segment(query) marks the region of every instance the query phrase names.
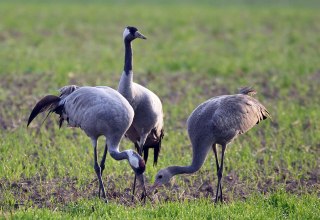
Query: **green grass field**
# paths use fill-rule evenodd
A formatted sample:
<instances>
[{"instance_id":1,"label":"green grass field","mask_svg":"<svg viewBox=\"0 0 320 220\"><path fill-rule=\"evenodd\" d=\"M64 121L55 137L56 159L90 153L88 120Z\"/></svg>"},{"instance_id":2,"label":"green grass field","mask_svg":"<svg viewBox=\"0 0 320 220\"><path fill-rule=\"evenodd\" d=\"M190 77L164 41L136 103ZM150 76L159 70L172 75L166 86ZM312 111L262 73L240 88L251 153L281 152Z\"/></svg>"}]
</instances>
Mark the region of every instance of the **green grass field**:
<instances>
[{"instance_id":1,"label":"green grass field","mask_svg":"<svg viewBox=\"0 0 320 220\"><path fill-rule=\"evenodd\" d=\"M143 1L133 4L128 1L95 1L89 4L85 1L28 1L0 1L0 218L56 219L61 218L144 219L148 218L171 219L267 219L320 219L320 213L320 122L319 112L320 106L320 45L320 4L316 1L271 1L267 4L263 1L217 1L213 3L207 0L182 2L178 1ZM67 84L88 85L105 85L116 88L122 72L124 53L122 38L123 28L132 24L148 37L147 41L137 40L133 43L134 55L134 80L154 91L162 99L165 116L165 136L158 166L152 167L150 162L146 169L147 187L151 185L158 170L169 165L188 165L191 161L191 147L186 130L186 120L194 108L204 101L214 96L234 93L242 86L253 86L258 92L257 97L270 111L273 120L264 121L229 145L226 153L223 186L225 204L214 205L213 200L217 181L214 157L211 151L199 173L175 177L170 186L164 187L149 195L153 199L143 206L138 198L132 203L130 199L133 173L127 162L119 162L107 157L104 178L109 204L105 204L97 198L98 185L93 167L93 152L90 140L80 129L58 128L57 116L53 115L42 125L45 115L35 120L27 130L26 122L32 108L39 99L47 94L58 94L57 89ZM125 138L121 143L121 149L130 149L134 146ZM103 141L101 137L99 150L102 151Z\"/></svg>"}]
</instances>

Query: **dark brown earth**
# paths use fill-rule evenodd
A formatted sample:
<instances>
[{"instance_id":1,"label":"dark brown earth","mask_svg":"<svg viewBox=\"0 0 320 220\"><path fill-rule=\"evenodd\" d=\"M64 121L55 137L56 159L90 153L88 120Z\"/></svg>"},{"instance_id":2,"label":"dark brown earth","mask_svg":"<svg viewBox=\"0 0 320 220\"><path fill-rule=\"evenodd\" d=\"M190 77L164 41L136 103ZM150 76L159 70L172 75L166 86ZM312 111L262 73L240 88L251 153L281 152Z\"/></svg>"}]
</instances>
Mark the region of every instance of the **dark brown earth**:
<instances>
[{"instance_id":1,"label":"dark brown earth","mask_svg":"<svg viewBox=\"0 0 320 220\"><path fill-rule=\"evenodd\" d=\"M22 179L16 182L10 182L3 179L0 182L0 191L8 190L12 192L16 203L12 204L3 204L0 192L0 207L7 209L22 207L41 207L54 208L58 206L62 206L81 199L92 199L98 197L98 183L96 179L86 183L79 185L76 178L71 178L44 180L38 176L32 179ZM253 183L251 180L240 180L235 170L228 173L223 177L223 188L224 202L228 202L234 200L244 200L251 195L256 193L261 194L268 194L276 191L281 188L288 192L298 195L308 193L317 192L320 198L319 170L312 171L306 175L306 177L299 180L290 179L289 174L283 170L279 180L268 178L262 178L258 181ZM210 177L210 171L201 171L196 175L203 177L191 182L192 177L188 176L182 176L180 177L184 184L178 185L174 180L166 186L160 187L152 192L150 190L150 184L146 184L150 202L154 204L159 202L192 200L202 198L209 198L214 202L216 179L215 177ZM122 180L104 178L108 200L114 202L128 206L134 206L140 203L139 198L141 194L141 189L140 187L134 201L131 201L131 188L125 188L122 192L116 187L116 183Z\"/></svg>"}]
</instances>

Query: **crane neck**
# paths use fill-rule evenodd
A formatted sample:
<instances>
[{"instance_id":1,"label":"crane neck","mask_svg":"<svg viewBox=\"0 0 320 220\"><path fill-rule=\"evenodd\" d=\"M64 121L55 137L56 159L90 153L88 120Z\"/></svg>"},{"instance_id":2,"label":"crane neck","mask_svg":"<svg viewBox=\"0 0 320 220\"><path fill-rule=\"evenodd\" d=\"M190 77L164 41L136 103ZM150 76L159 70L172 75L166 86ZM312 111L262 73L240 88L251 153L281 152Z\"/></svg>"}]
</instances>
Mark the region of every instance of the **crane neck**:
<instances>
[{"instance_id":1,"label":"crane neck","mask_svg":"<svg viewBox=\"0 0 320 220\"><path fill-rule=\"evenodd\" d=\"M190 174L196 172L198 170L200 170L192 166L172 166L167 168L172 175L172 176L182 174Z\"/></svg>"},{"instance_id":2,"label":"crane neck","mask_svg":"<svg viewBox=\"0 0 320 220\"><path fill-rule=\"evenodd\" d=\"M125 59L124 66L124 71L128 76L131 73L132 74L133 57L133 53L131 43L131 41L126 39L124 40L125 50L125 57L124 61Z\"/></svg>"},{"instance_id":3,"label":"crane neck","mask_svg":"<svg viewBox=\"0 0 320 220\"><path fill-rule=\"evenodd\" d=\"M167 168L168 170L172 175L172 176L180 174L189 174L194 173L200 169L204 163L206 159L206 157L208 153L209 147L207 146L200 147L198 146L193 146L193 155L192 162L190 166L172 166Z\"/></svg>"},{"instance_id":4,"label":"crane neck","mask_svg":"<svg viewBox=\"0 0 320 220\"><path fill-rule=\"evenodd\" d=\"M124 69L119 83L118 90L129 102L131 105L133 101L133 78L132 63L133 57L132 59L132 54L131 41L126 39L124 40L125 50L124 65Z\"/></svg>"},{"instance_id":5,"label":"crane neck","mask_svg":"<svg viewBox=\"0 0 320 220\"><path fill-rule=\"evenodd\" d=\"M126 152L124 151L120 152L115 150L111 151L109 151L110 154L113 159L118 160L116 161L127 159L128 161L128 156Z\"/></svg>"}]
</instances>

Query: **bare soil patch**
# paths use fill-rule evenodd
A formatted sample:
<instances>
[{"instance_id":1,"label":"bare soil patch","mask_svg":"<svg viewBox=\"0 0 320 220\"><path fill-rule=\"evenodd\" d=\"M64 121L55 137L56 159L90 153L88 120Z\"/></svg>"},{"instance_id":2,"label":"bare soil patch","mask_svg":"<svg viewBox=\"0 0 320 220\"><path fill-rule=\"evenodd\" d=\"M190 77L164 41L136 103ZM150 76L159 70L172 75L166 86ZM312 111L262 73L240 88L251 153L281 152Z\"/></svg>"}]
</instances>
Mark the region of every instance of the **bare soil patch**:
<instances>
[{"instance_id":1,"label":"bare soil patch","mask_svg":"<svg viewBox=\"0 0 320 220\"><path fill-rule=\"evenodd\" d=\"M53 209L81 199L92 199L98 196L98 183L96 179L79 186L79 184L76 178L69 178L45 180L39 177L29 179L24 179L14 182L10 182L3 179L0 183L1 192L10 191L14 198L15 204L5 204L3 198L4 194L0 195L0 205L5 209L9 209L21 207L44 207ZM235 171L231 171L223 176L223 191L224 201L227 203L234 200L244 200L252 194L257 193L266 194L274 192L281 188L290 193L298 195L308 193L317 192L320 198L319 170L315 170L307 174L305 178L301 178L300 180L287 178L284 169L282 173L283 178L276 180L273 178L265 178L255 182L248 180L240 180ZM150 197L153 204L160 202L193 200L201 198L210 198L213 202L216 191L216 184L217 180L215 174L209 171L201 171L196 175L178 177L183 180L183 184L177 184L174 180L166 186L161 187L151 192L150 187L151 184L147 184L147 189ZM123 177L111 178L104 178L107 195L108 200L127 206L133 206L140 204L139 199L141 192L141 188L138 189L135 200L131 201L131 193L132 179L129 175L126 182L128 187L123 190L117 189L117 184L123 181Z\"/></svg>"}]
</instances>

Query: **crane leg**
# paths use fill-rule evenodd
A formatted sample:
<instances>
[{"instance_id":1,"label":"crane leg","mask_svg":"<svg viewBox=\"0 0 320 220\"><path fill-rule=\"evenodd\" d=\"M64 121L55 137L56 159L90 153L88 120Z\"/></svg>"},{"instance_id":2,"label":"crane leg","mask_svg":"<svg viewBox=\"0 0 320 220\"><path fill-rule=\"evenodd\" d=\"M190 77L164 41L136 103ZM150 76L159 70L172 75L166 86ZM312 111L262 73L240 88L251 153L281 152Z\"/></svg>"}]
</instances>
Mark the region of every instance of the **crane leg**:
<instances>
[{"instance_id":1,"label":"crane leg","mask_svg":"<svg viewBox=\"0 0 320 220\"><path fill-rule=\"evenodd\" d=\"M101 168L100 174L101 172L101 176L102 178L102 174L105 168L105 163L107 154L108 148L107 144L105 144L104 152L100 163L100 170ZM101 189L99 186L99 198L101 194Z\"/></svg>"},{"instance_id":2,"label":"crane leg","mask_svg":"<svg viewBox=\"0 0 320 220\"><path fill-rule=\"evenodd\" d=\"M101 169L98 163L97 154L97 141L96 139L92 139L92 143L94 148L94 168L98 178L99 182L99 193L101 189L102 193L102 197L107 203L105 190L101 176Z\"/></svg>"},{"instance_id":3,"label":"crane leg","mask_svg":"<svg viewBox=\"0 0 320 220\"><path fill-rule=\"evenodd\" d=\"M147 137L148 134L144 134L142 135L141 135L140 139L137 144L136 142L135 145L135 146L137 150L139 155L142 156L142 153L143 147L146 141ZM136 185L136 182L137 178L135 174L134 181L132 191L132 202L134 199ZM143 198L145 202L145 198L147 194L146 191L145 187L144 186L143 192L141 197L141 201Z\"/></svg>"},{"instance_id":4,"label":"crane leg","mask_svg":"<svg viewBox=\"0 0 320 220\"><path fill-rule=\"evenodd\" d=\"M137 143L138 142L134 143L136 150L138 153L140 152L139 144ZM140 155L141 154L139 154L139 155Z\"/></svg>"},{"instance_id":5,"label":"crane leg","mask_svg":"<svg viewBox=\"0 0 320 220\"><path fill-rule=\"evenodd\" d=\"M140 156L142 156L143 146L144 146L147 139L148 134L143 134L143 136L142 134L138 143L139 145L139 151L138 152Z\"/></svg>"},{"instance_id":6,"label":"crane leg","mask_svg":"<svg viewBox=\"0 0 320 220\"><path fill-rule=\"evenodd\" d=\"M227 144L224 144L222 145L221 160L221 164L220 166L217 174L218 178L218 182L216 194L215 203L219 202L218 201L218 193L220 188L222 188L221 182L223 171L224 154L225 153L226 145ZM221 192L219 199L220 197L220 202L222 202L222 194Z\"/></svg>"},{"instance_id":7,"label":"crane leg","mask_svg":"<svg viewBox=\"0 0 320 220\"><path fill-rule=\"evenodd\" d=\"M148 134L144 134L140 137L139 146L139 151L140 149L139 155L142 156L143 150L143 148L146 142ZM143 200L145 204L146 200L147 194L145 186L143 186L143 192L142 192L140 200ZM146 161L145 162L146 164Z\"/></svg>"},{"instance_id":8,"label":"crane leg","mask_svg":"<svg viewBox=\"0 0 320 220\"><path fill-rule=\"evenodd\" d=\"M216 144L213 144L212 147L215 157L216 165L217 174L218 172L220 167L219 165L217 153ZM222 195L222 189L221 184L219 188L220 192L220 195ZM218 195L218 189L217 191L216 198Z\"/></svg>"},{"instance_id":9,"label":"crane leg","mask_svg":"<svg viewBox=\"0 0 320 220\"><path fill-rule=\"evenodd\" d=\"M147 195L146 191L145 184L143 184L143 192L140 199L144 201L143 202L145 205ZM143 175L142 178L144 178Z\"/></svg>"},{"instance_id":10,"label":"crane leg","mask_svg":"<svg viewBox=\"0 0 320 220\"><path fill-rule=\"evenodd\" d=\"M132 203L134 200L135 192L136 182L137 178L135 174L134 179L134 181L132 189Z\"/></svg>"}]
</instances>

